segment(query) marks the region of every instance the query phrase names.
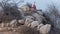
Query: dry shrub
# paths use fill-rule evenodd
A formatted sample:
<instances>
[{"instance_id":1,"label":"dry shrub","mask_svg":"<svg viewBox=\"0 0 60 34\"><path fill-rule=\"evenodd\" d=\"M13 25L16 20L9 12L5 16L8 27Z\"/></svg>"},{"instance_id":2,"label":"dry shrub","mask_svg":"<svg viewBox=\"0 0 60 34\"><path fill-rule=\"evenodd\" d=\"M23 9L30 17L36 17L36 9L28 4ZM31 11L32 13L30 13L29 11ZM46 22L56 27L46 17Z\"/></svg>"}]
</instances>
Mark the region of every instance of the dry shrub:
<instances>
[{"instance_id":1,"label":"dry shrub","mask_svg":"<svg viewBox=\"0 0 60 34\"><path fill-rule=\"evenodd\" d=\"M9 0L5 1L0 2L0 6L4 9L1 11L0 10L1 15L0 13L0 21L3 22L9 22L14 19L22 19L23 17L21 13L18 9L18 8L17 4L16 4L12 6L10 6L12 5L8 3Z\"/></svg>"},{"instance_id":2,"label":"dry shrub","mask_svg":"<svg viewBox=\"0 0 60 34\"><path fill-rule=\"evenodd\" d=\"M51 34L59 34L60 32L60 16L58 8L54 5L50 5L48 8L48 9L44 14L45 17L49 24L53 25L52 26L50 33Z\"/></svg>"}]
</instances>

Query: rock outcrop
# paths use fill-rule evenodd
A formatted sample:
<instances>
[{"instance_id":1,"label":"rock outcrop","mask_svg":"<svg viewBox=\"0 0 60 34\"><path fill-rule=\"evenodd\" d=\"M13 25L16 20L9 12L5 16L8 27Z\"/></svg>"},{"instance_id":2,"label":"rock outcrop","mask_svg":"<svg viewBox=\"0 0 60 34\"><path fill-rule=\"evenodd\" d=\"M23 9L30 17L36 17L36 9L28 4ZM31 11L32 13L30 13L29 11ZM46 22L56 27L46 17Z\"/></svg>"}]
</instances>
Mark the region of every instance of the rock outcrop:
<instances>
[{"instance_id":1,"label":"rock outcrop","mask_svg":"<svg viewBox=\"0 0 60 34\"><path fill-rule=\"evenodd\" d=\"M37 21L33 21L31 24L32 29L33 28L37 28L37 27L39 24L39 22Z\"/></svg>"},{"instance_id":2,"label":"rock outcrop","mask_svg":"<svg viewBox=\"0 0 60 34\"><path fill-rule=\"evenodd\" d=\"M51 28L51 25L49 24L45 24L47 25L42 26L39 31L40 31L40 33L44 34L48 34Z\"/></svg>"},{"instance_id":3,"label":"rock outcrop","mask_svg":"<svg viewBox=\"0 0 60 34\"><path fill-rule=\"evenodd\" d=\"M2 27L0 28L0 31L4 30L3 31L5 31L8 30L8 32L6 32L8 34L9 33L13 34L16 33L16 34L40 34L41 33L41 34L46 34L50 32L51 29L51 25L50 24L47 24L49 22L45 23L46 20L45 17L43 16L43 12L38 10L33 10L32 7L30 7L25 5L23 8L20 8L20 9L16 8L15 6L14 8L9 7L8 6L4 9L4 11L3 11L2 15L0 14L1 16L0 16L0 22L2 23L0 24L1 26L0 27ZM4 27L6 27L5 29ZM10 32L10 31L12 31ZM13 33L13 32L15 32ZM9 8L9 9L8 9ZM5 22L4 21L5 21ZM44 21L44 22L43 22ZM45 24L44 24L45 23ZM19 32L19 33L18 32Z\"/></svg>"}]
</instances>

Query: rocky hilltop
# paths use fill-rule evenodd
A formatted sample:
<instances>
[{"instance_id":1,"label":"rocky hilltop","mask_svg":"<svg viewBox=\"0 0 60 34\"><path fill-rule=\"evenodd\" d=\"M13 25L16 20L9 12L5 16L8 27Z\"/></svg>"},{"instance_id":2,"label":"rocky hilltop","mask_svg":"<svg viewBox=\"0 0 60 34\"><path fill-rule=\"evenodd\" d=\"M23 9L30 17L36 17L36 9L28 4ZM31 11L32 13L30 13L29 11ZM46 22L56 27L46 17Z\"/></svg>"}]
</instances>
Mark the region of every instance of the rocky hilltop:
<instances>
[{"instance_id":1,"label":"rocky hilltop","mask_svg":"<svg viewBox=\"0 0 60 34\"><path fill-rule=\"evenodd\" d=\"M40 9L41 10L39 10L29 7L29 5L25 5L20 8L16 7L12 6L14 7L9 7L9 6L2 8L4 9L0 11L0 34L59 34L60 33L59 29L54 26L54 24L53 24L49 21L50 19L49 18L47 19L46 15L47 17L46 13L42 12L44 11ZM52 18L51 20L53 20Z\"/></svg>"}]
</instances>

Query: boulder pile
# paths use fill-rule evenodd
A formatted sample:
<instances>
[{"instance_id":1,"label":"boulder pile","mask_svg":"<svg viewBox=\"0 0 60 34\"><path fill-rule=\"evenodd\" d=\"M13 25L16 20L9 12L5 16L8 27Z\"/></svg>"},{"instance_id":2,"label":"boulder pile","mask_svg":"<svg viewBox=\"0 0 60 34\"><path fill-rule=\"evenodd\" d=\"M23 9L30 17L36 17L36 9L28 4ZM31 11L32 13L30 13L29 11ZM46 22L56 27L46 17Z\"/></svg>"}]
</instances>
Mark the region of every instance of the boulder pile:
<instances>
[{"instance_id":1,"label":"boulder pile","mask_svg":"<svg viewBox=\"0 0 60 34\"><path fill-rule=\"evenodd\" d=\"M6 31L6 30L10 31L11 30L15 32L15 31L19 30L18 31L22 34L27 34L28 31L28 34L37 34L41 33L42 34L49 34L49 33L51 29L51 24L48 24L46 21L45 17L43 16L43 12L39 10L31 10L31 8L27 9L26 10L25 8L23 9L24 8L19 9L18 9L7 7L7 8L3 10L6 10L2 12L4 12L1 17L0 22L1 22L0 25L1 25L0 28L1 31ZM27 26L25 28L25 30L23 26ZM36 32L37 30L39 33L37 33ZM9 8L8 10L6 9ZM24 12L24 9L25 9L25 10ZM31 31L30 29L31 27ZM10 10L10 11L9 12L9 10ZM13 11L12 12L12 10L13 10ZM4 27L5 27L5 28L4 29ZM7 27L7 28L6 29L6 27ZM17 30L16 29L17 27ZM22 29L19 29L20 28ZM16 30L14 30L14 29L15 29ZM33 29L33 30L32 31L32 29ZM20 32L20 30L21 30L21 31ZM22 33L22 31L23 31L23 32ZM26 30L26 33L25 32ZM34 32L35 33L33 33L33 32ZM36 31L35 31L35 30L36 30Z\"/></svg>"}]
</instances>

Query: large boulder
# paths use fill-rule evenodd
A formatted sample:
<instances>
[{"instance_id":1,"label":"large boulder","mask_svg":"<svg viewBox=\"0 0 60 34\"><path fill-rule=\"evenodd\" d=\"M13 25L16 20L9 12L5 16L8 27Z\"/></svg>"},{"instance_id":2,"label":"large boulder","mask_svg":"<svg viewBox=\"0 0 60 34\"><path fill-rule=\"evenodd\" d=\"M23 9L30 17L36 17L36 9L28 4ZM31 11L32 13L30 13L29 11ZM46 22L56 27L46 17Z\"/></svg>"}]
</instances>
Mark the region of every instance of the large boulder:
<instances>
[{"instance_id":1,"label":"large boulder","mask_svg":"<svg viewBox=\"0 0 60 34\"><path fill-rule=\"evenodd\" d=\"M38 14L43 16L43 12L41 11L37 11Z\"/></svg>"},{"instance_id":2,"label":"large boulder","mask_svg":"<svg viewBox=\"0 0 60 34\"><path fill-rule=\"evenodd\" d=\"M27 12L28 11L31 9L26 5L22 7L23 11Z\"/></svg>"},{"instance_id":3,"label":"large boulder","mask_svg":"<svg viewBox=\"0 0 60 34\"><path fill-rule=\"evenodd\" d=\"M24 20L19 20L17 21L21 24L24 24Z\"/></svg>"},{"instance_id":4,"label":"large boulder","mask_svg":"<svg viewBox=\"0 0 60 34\"><path fill-rule=\"evenodd\" d=\"M31 23L31 27L34 28L36 27L36 29L39 24L39 22L38 21L34 21Z\"/></svg>"},{"instance_id":5,"label":"large boulder","mask_svg":"<svg viewBox=\"0 0 60 34\"><path fill-rule=\"evenodd\" d=\"M25 22L25 26L26 25L30 24L33 20L29 18L26 18Z\"/></svg>"},{"instance_id":6,"label":"large boulder","mask_svg":"<svg viewBox=\"0 0 60 34\"><path fill-rule=\"evenodd\" d=\"M24 14L24 12L22 8L17 9L20 11L22 16L25 17Z\"/></svg>"},{"instance_id":7,"label":"large boulder","mask_svg":"<svg viewBox=\"0 0 60 34\"><path fill-rule=\"evenodd\" d=\"M0 27L4 27L4 23L0 23Z\"/></svg>"},{"instance_id":8,"label":"large boulder","mask_svg":"<svg viewBox=\"0 0 60 34\"><path fill-rule=\"evenodd\" d=\"M39 31L41 32L39 33L45 34L49 33L50 29L51 29L51 25L49 24L45 24L47 25L42 26Z\"/></svg>"},{"instance_id":9,"label":"large boulder","mask_svg":"<svg viewBox=\"0 0 60 34\"><path fill-rule=\"evenodd\" d=\"M26 18L30 18L30 19L34 20L34 17L32 16L26 16Z\"/></svg>"},{"instance_id":10,"label":"large boulder","mask_svg":"<svg viewBox=\"0 0 60 34\"><path fill-rule=\"evenodd\" d=\"M16 18L14 21L13 19L10 23L10 24L14 24L16 22Z\"/></svg>"},{"instance_id":11,"label":"large boulder","mask_svg":"<svg viewBox=\"0 0 60 34\"><path fill-rule=\"evenodd\" d=\"M34 19L40 22L38 23L42 23L43 17L40 15L36 13L35 13L32 15L36 18Z\"/></svg>"},{"instance_id":12,"label":"large boulder","mask_svg":"<svg viewBox=\"0 0 60 34\"><path fill-rule=\"evenodd\" d=\"M41 23L41 24L38 25L37 30L38 30L43 26L45 25Z\"/></svg>"},{"instance_id":13,"label":"large boulder","mask_svg":"<svg viewBox=\"0 0 60 34\"><path fill-rule=\"evenodd\" d=\"M15 19L10 22L10 26L15 27L17 24L17 20Z\"/></svg>"}]
</instances>

